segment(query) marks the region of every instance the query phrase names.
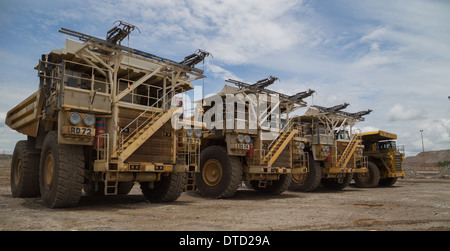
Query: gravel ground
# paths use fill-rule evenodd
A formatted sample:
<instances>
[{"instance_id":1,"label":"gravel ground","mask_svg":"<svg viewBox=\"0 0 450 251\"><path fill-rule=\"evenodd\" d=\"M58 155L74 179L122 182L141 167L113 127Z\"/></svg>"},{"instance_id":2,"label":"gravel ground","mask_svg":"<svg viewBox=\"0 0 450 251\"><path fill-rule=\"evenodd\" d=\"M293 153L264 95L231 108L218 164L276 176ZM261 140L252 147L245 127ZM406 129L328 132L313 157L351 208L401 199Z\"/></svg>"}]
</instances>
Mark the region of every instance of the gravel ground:
<instances>
[{"instance_id":1,"label":"gravel ground","mask_svg":"<svg viewBox=\"0 0 450 251\"><path fill-rule=\"evenodd\" d=\"M195 193L184 193L176 202L165 204L148 203L142 195L137 184L128 196L82 197L78 207L66 209L49 209L43 206L39 198L12 198L9 186L9 167L3 164L0 168L0 230L97 230L187 230L191 231L204 230L208 231L221 230L229 231L236 230L269 230L426 230L450 230L450 181L437 179L406 179L398 181L393 187L383 188L362 189L350 186L341 191L332 191L322 188L312 193L286 192L278 196L269 196L247 189L244 185L233 198L221 200L204 198Z\"/></svg>"}]
</instances>

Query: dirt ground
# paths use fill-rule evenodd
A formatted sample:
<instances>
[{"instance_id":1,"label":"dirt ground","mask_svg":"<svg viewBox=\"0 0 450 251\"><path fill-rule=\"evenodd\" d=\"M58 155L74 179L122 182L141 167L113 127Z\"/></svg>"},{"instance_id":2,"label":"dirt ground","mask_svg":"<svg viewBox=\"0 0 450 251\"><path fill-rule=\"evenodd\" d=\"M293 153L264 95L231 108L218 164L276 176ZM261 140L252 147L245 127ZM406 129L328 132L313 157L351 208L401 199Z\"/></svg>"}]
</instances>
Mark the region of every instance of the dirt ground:
<instances>
[{"instance_id":1,"label":"dirt ground","mask_svg":"<svg viewBox=\"0 0 450 251\"><path fill-rule=\"evenodd\" d=\"M90 231L115 230L187 230L191 231L204 230L257 230L379 230L450 230L450 181L437 179L417 180L407 179L397 182L393 187L385 188L362 189L351 186L337 192L322 188L312 193L286 192L279 196L266 196L243 186L234 198L222 200L204 198L194 193L184 193L175 203L161 204L148 203L142 195L137 184L128 196L82 197L78 207L66 209L49 209L43 206L39 198L12 198L9 185L9 166L0 165L0 230L65 230L69 231L86 230Z\"/></svg>"}]
</instances>

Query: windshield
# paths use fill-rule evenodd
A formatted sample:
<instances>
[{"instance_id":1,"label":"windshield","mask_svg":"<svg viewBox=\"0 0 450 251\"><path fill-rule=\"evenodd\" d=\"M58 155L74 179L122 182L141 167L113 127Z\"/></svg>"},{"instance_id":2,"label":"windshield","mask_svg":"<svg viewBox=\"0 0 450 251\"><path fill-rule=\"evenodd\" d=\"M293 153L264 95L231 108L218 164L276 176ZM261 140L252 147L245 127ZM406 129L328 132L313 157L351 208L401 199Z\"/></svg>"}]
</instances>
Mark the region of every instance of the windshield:
<instances>
[{"instance_id":1,"label":"windshield","mask_svg":"<svg viewBox=\"0 0 450 251\"><path fill-rule=\"evenodd\" d=\"M350 138L349 132L344 130L340 130L335 133L335 139L338 140L349 140Z\"/></svg>"}]
</instances>

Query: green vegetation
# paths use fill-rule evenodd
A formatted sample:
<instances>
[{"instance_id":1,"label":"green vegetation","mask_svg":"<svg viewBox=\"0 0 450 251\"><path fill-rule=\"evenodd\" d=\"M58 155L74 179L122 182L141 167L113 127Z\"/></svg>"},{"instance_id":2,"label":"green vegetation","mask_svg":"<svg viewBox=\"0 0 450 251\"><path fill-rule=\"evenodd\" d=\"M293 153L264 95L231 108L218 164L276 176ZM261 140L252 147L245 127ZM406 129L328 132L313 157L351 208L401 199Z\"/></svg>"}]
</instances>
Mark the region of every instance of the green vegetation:
<instances>
[{"instance_id":1,"label":"green vegetation","mask_svg":"<svg viewBox=\"0 0 450 251\"><path fill-rule=\"evenodd\" d=\"M450 166L450 160L446 160L444 161L440 161L436 163L435 167L445 167Z\"/></svg>"}]
</instances>

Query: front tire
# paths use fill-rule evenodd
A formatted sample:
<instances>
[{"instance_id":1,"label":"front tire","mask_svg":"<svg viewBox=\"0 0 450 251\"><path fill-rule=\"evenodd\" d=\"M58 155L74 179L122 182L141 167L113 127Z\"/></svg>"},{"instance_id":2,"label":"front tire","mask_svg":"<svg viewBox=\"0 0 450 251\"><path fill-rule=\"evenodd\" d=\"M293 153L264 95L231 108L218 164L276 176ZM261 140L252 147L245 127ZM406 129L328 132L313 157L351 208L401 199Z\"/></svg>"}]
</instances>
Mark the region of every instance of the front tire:
<instances>
[{"instance_id":1,"label":"front tire","mask_svg":"<svg viewBox=\"0 0 450 251\"><path fill-rule=\"evenodd\" d=\"M186 173L170 173L167 175L162 174L160 180L156 181L152 184L148 182L144 182L140 183L142 192L146 199L153 203L157 203L172 202L177 200L183 191L187 183L187 177Z\"/></svg>"},{"instance_id":2,"label":"front tire","mask_svg":"<svg viewBox=\"0 0 450 251\"><path fill-rule=\"evenodd\" d=\"M342 179L336 178L325 178L321 180L321 184L328 188L328 189L337 190L342 190L346 187L349 186L350 183L353 178L353 175L351 174L346 174Z\"/></svg>"},{"instance_id":3,"label":"front tire","mask_svg":"<svg viewBox=\"0 0 450 251\"><path fill-rule=\"evenodd\" d=\"M82 146L72 145L58 144L57 133L54 131L48 133L44 141L41 155L39 173L40 190L42 199L45 206L52 208L74 207L78 204L82 194L83 183L84 179L84 152Z\"/></svg>"},{"instance_id":4,"label":"front tire","mask_svg":"<svg viewBox=\"0 0 450 251\"><path fill-rule=\"evenodd\" d=\"M288 189L292 181L292 174L286 174L284 175L280 175L280 177L278 180L266 181L269 183L264 187L260 187L258 186L259 182L258 180L253 180L249 182L251 188L257 191L268 194L277 195L281 194Z\"/></svg>"},{"instance_id":5,"label":"front tire","mask_svg":"<svg viewBox=\"0 0 450 251\"><path fill-rule=\"evenodd\" d=\"M218 146L209 146L201 152L200 173L196 174L196 186L201 196L216 198L228 198L234 196L241 183L243 168L239 158L234 156L228 156L227 151L224 147Z\"/></svg>"},{"instance_id":6,"label":"front tire","mask_svg":"<svg viewBox=\"0 0 450 251\"><path fill-rule=\"evenodd\" d=\"M317 188L320 184L322 177L322 167L319 161L315 161L312 156L312 154L310 154L308 171L306 174L297 175L293 175L293 179L290 186L289 185L289 190L293 191L310 192L311 192L317 189Z\"/></svg>"},{"instance_id":7,"label":"front tire","mask_svg":"<svg viewBox=\"0 0 450 251\"><path fill-rule=\"evenodd\" d=\"M396 182L398 178L381 178L379 182L379 186L384 187L388 187L393 186Z\"/></svg>"},{"instance_id":8,"label":"front tire","mask_svg":"<svg viewBox=\"0 0 450 251\"><path fill-rule=\"evenodd\" d=\"M368 172L364 173L358 173L354 175L354 178L356 187L363 188L372 188L377 186L380 180L380 171L376 164L372 162L368 162Z\"/></svg>"}]
</instances>

